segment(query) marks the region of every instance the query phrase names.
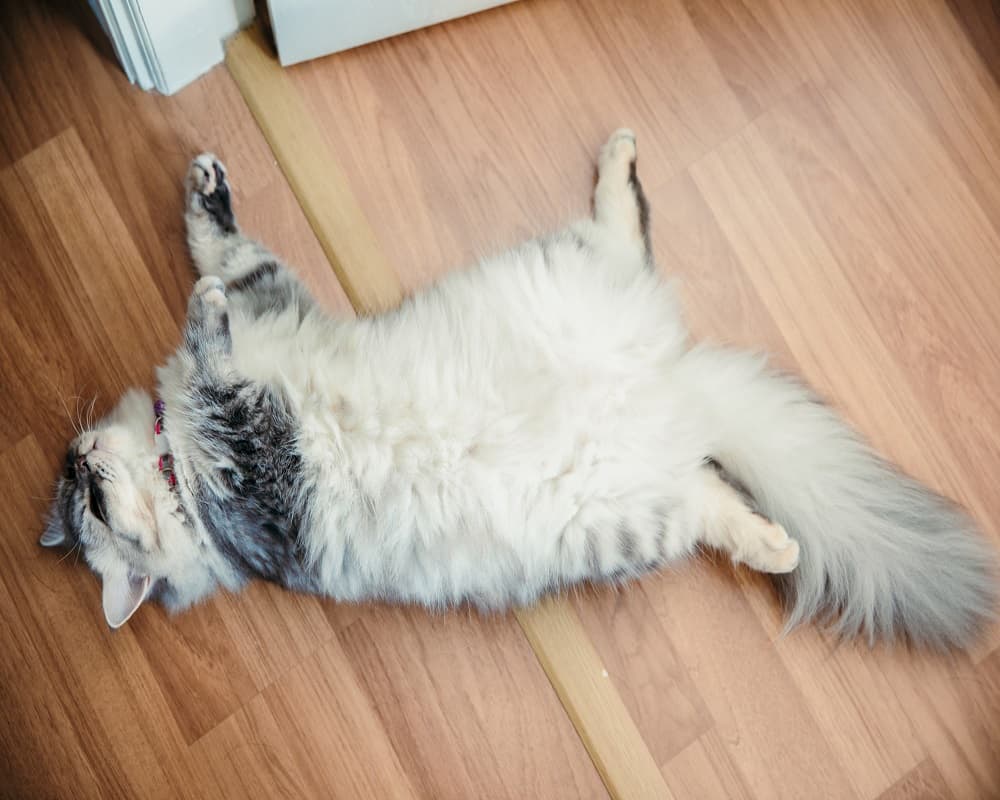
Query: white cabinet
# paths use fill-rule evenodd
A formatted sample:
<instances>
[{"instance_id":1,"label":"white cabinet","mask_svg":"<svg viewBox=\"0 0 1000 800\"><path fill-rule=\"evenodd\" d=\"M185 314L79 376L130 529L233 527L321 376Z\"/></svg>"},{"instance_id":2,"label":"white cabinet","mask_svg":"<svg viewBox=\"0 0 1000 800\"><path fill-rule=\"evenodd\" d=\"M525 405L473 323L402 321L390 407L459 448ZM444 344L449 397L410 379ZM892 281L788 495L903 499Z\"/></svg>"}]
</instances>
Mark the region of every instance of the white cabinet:
<instances>
[{"instance_id":1,"label":"white cabinet","mask_svg":"<svg viewBox=\"0 0 1000 800\"><path fill-rule=\"evenodd\" d=\"M268 4L280 61L287 65L346 49L503 4L511 0L269 0Z\"/></svg>"}]
</instances>

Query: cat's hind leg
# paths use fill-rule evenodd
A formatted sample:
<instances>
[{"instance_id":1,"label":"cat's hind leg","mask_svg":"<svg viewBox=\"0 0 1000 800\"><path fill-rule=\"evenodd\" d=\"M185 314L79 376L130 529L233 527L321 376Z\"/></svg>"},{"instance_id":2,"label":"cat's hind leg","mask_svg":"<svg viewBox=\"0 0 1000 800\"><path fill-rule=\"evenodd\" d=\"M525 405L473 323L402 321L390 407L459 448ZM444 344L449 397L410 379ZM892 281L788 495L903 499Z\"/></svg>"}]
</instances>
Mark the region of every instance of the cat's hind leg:
<instances>
[{"instance_id":1,"label":"cat's hind leg","mask_svg":"<svg viewBox=\"0 0 1000 800\"><path fill-rule=\"evenodd\" d=\"M649 206L638 177L636 168L637 156L635 133L625 128L615 131L601 149L598 160L598 178L594 194L594 218L596 223L606 228L615 235L636 243L642 248L648 261L651 253L649 229Z\"/></svg>"},{"instance_id":2,"label":"cat's hind leg","mask_svg":"<svg viewBox=\"0 0 1000 800\"><path fill-rule=\"evenodd\" d=\"M784 573L792 571L799 563L799 546L797 541L789 537L783 527L754 512L743 493L724 479L717 468L707 465L700 469L694 495L689 501L695 506L695 516L701 529L700 540L707 545L727 552L734 562L744 563L754 569L770 573Z\"/></svg>"}]
</instances>

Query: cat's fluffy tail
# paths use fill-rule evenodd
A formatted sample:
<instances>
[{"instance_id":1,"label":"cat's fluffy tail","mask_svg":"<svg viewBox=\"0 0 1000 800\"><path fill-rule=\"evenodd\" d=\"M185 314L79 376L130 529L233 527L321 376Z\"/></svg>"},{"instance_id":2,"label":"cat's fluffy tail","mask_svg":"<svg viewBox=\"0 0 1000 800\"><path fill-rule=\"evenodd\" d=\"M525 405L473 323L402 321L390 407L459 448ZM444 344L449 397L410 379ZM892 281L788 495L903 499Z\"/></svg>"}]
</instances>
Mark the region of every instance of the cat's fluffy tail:
<instances>
[{"instance_id":1,"label":"cat's fluffy tail","mask_svg":"<svg viewBox=\"0 0 1000 800\"><path fill-rule=\"evenodd\" d=\"M844 635L866 634L870 640L900 638L935 647L966 646L993 615L997 590L994 552L960 508L899 472L871 451L854 432L797 380L768 370L762 357L724 349L697 347L683 358L680 377L706 410L716 451L709 454L750 491L763 513L782 524L800 543L801 555L798 569L779 579L788 591L789 626L820 617Z\"/></svg>"}]
</instances>

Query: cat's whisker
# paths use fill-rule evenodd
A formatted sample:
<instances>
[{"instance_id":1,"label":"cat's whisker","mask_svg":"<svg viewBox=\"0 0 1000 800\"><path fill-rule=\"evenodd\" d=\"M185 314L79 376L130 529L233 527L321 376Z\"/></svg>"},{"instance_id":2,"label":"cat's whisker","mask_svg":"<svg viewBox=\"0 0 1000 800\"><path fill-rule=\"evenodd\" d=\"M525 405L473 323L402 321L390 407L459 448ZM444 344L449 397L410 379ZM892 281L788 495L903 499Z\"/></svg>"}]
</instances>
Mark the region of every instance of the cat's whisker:
<instances>
[{"instance_id":1,"label":"cat's whisker","mask_svg":"<svg viewBox=\"0 0 1000 800\"><path fill-rule=\"evenodd\" d=\"M77 436L82 435L82 432L79 427L75 423L67 405L64 398L59 394L59 398L67 417Z\"/></svg>"},{"instance_id":2,"label":"cat's whisker","mask_svg":"<svg viewBox=\"0 0 1000 800\"><path fill-rule=\"evenodd\" d=\"M71 419L74 429L78 435L82 435L84 429L80 417L80 394L78 393L70 396L70 398L74 400L74 413Z\"/></svg>"},{"instance_id":3,"label":"cat's whisker","mask_svg":"<svg viewBox=\"0 0 1000 800\"><path fill-rule=\"evenodd\" d=\"M82 544L82 540L78 540L74 546L69 550L59 559L58 559L57 563L61 563L67 559L71 555L75 553L78 555ZM77 563L76 559L73 564Z\"/></svg>"},{"instance_id":4,"label":"cat's whisker","mask_svg":"<svg viewBox=\"0 0 1000 800\"><path fill-rule=\"evenodd\" d=\"M87 429L93 429L93 415L96 403L99 395L96 393L91 401L87 410Z\"/></svg>"},{"instance_id":5,"label":"cat's whisker","mask_svg":"<svg viewBox=\"0 0 1000 800\"><path fill-rule=\"evenodd\" d=\"M82 395L78 394L76 397L76 415L78 426L81 431L86 430L82 415L83 409L84 408Z\"/></svg>"}]
</instances>

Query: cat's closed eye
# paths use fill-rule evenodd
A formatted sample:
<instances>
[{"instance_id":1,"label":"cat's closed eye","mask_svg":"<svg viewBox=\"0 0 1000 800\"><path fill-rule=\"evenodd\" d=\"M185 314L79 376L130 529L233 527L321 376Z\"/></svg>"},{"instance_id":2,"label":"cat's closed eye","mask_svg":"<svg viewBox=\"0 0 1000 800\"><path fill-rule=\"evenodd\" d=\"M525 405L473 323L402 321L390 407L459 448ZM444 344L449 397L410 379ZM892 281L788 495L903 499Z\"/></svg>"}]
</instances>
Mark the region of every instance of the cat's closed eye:
<instances>
[{"instance_id":1,"label":"cat's closed eye","mask_svg":"<svg viewBox=\"0 0 1000 800\"><path fill-rule=\"evenodd\" d=\"M63 477L68 481L74 481L76 476L76 454L75 450L71 448L67 453L65 461Z\"/></svg>"},{"instance_id":2,"label":"cat's closed eye","mask_svg":"<svg viewBox=\"0 0 1000 800\"><path fill-rule=\"evenodd\" d=\"M89 508L91 513L98 521L107 526L105 499L103 491L98 484L96 480L91 482L89 489Z\"/></svg>"}]
</instances>

